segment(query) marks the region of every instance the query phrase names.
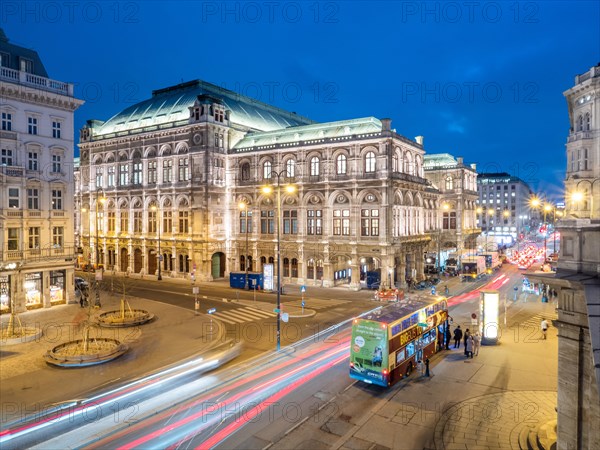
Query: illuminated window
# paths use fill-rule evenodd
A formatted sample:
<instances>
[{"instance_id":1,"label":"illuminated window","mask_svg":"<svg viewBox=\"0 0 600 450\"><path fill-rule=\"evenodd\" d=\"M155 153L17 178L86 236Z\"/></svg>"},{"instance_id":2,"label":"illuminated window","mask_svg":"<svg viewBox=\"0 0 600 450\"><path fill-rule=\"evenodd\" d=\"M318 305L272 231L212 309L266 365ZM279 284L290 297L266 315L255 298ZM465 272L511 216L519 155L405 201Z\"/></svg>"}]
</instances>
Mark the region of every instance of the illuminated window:
<instances>
[{"instance_id":1,"label":"illuminated window","mask_svg":"<svg viewBox=\"0 0 600 450\"><path fill-rule=\"evenodd\" d=\"M361 236L379 236L379 209L361 209Z\"/></svg>"},{"instance_id":2,"label":"illuminated window","mask_svg":"<svg viewBox=\"0 0 600 450\"><path fill-rule=\"evenodd\" d=\"M52 227L52 243L55 248L62 248L64 244L64 227Z\"/></svg>"},{"instance_id":3,"label":"illuminated window","mask_svg":"<svg viewBox=\"0 0 600 450\"><path fill-rule=\"evenodd\" d=\"M347 156L342 154L337 156L336 161L336 174L341 175L346 174L347 172Z\"/></svg>"},{"instance_id":4,"label":"illuminated window","mask_svg":"<svg viewBox=\"0 0 600 450\"><path fill-rule=\"evenodd\" d=\"M322 210L307 210L307 235L322 235Z\"/></svg>"},{"instance_id":5,"label":"illuminated window","mask_svg":"<svg viewBox=\"0 0 600 450\"><path fill-rule=\"evenodd\" d=\"M319 176L320 172L320 163L319 158L315 156L311 158L310 163L310 175L313 176Z\"/></svg>"},{"instance_id":6,"label":"illuminated window","mask_svg":"<svg viewBox=\"0 0 600 450\"><path fill-rule=\"evenodd\" d=\"M267 161L263 163L263 179L267 179L271 178L272 168L272 163L269 161Z\"/></svg>"},{"instance_id":7,"label":"illuminated window","mask_svg":"<svg viewBox=\"0 0 600 450\"><path fill-rule=\"evenodd\" d=\"M295 170L296 164L295 160L291 159L289 159L286 163L286 173L287 177L295 177Z\"/></svg>"},{"instance_id":8,"label":"illuminated window","mask_svg":"<svg viewBox=\"0 0 600 450\"><path fill-rule=\"evenodd\" d=\"M376 166L376 160L375 153L371 151L365 155L365 171L366 173L370 173L375 172Z\"/></svg>"}]
</instances>

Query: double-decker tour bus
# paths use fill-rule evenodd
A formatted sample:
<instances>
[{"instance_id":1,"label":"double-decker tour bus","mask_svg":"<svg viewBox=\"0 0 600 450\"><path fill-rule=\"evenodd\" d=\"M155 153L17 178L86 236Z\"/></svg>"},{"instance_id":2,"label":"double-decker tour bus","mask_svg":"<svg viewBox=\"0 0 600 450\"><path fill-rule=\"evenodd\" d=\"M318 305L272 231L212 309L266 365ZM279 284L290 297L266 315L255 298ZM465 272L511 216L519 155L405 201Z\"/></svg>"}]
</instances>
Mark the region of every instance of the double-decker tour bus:
<instances>
[{"instance_id":1,"label":"double-decker tour bus","mask_svg":"<svg viewBox=\"0 0 600 450\"><path fill-rule=\"evenodd\" d=\"M419 360L423 361L442 348L448 323L447 301L442 297L427 296L403 301L389 305L363 318L358 318L353 321L350 355L350 377L372 384L388 387L404 377L409 375Z\"/></svg>"}]
</instances>

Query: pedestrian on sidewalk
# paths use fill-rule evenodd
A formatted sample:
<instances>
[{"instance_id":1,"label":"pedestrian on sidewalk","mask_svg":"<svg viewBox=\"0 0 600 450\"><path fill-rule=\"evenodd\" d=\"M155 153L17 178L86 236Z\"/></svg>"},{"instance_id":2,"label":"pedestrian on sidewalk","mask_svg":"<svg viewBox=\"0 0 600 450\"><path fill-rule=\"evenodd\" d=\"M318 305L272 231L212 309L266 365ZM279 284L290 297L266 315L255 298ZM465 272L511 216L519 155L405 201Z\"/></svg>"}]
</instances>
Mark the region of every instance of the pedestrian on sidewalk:
<instances>
[{"instance_id":1,"label":"pedestrian on sidewalk","mask_svg":"<svg viewBox=\"0 0 600 450\"><path fill-rule=\"evenodd\" d=\"M463 339L464 343L464 352L465 356L468 356L466 347L467 343L468 340L470 336L470 332L469 329L466 329L464 335Z\"/></svg>"},{"instance_id":2,"label":"pedestrian on sidewalk","mask_svg":"<svg viewBox=\"0 0 600 450\"><path fill-rule=\"evenodd\" d=\"M473 338L473 351L476 357L478 355L481 343L481 335L478 333L480 332L476 332Z\"/></svg>"},{"instance_id":3,"label":"pedestrian on sidewalk","mask_svg":"<svg viewBox=\"0 0 600 450\"><path fill-rule=\"evenodd\" d=\"M420 376L421 374L421 377L424 373L423 362L422 360L418 360L417 365L417 370Z\"/></svg>"},{"instance_id":4,"label":"pedestrian on sidewalk","mask_svg":"<svg viewBox=\"0 0 600 450\"><path fill-rule=\"evenodd\" d=\"M474 342L473 337L469 334L465 341L465 355L468 359L470 357L472 360L473 356L473 350Z\"/></svg>"},{"instance_id":5,"label":"pedestrian on sidewalk","mask_svg":"<svg viewBox=\"0 0 600 450\"><path fill-rule=\"evenodd\" d=\"M446 297L449 296L449 289L447 285L445 287L444 293L445 291L445 295Z\"/></svg>"},{"instance_id":6,"label":"pedestrian on sidewalk","mask_svg":"<svg viewBox=\"0 0 600 450\"><path fill-rule=\"evenodd\" d=\"M428 357L426 357L425 362L425 375L426 377L430 377L430 362Z\"/></svg>"},{"instance_id":7,"label":"pedestrian on sidewalk","mask_svg":"<svg viewBox=\"0 0 600 450\"><path fill-rule=\"evenodd\" d=\"M541 325L540 324L543 338L542 336L542 339L545 340L547 339L547 335L548 323L546 319L544 318L542 318Z\"/></svg>"},{"instance_id":8,"label":"pedestrian on sidewalk","mask_svg":"<svg viewBox=\"0 0 600 450\"><path fill-rule=\"evenodd\" d=\"M449 325L446 326L445 339L445 349L448 350L449 350L449 346L452 336Z\"/></svg>"},{"instance_id":9,"label":"pedestrian on sidewalk","mask_svg":"<svg viewBox=\"0 0 600 450\"><path fill-rule=\"evenodd\" d=\"M454 348L460 348L460 343L463 336L463 333L460 327L460 325L458 325L456 329L454 331Z\"/></svg>"}]
</instances>

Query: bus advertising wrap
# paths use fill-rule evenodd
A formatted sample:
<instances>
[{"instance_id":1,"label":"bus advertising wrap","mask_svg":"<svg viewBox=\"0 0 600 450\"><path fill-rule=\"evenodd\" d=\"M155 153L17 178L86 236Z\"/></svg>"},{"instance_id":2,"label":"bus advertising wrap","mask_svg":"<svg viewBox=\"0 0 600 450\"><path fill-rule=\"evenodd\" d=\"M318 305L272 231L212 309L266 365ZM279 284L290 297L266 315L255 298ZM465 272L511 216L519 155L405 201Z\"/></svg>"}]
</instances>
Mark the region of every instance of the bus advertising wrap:
<instances>
[{"instance_id":1,"label":"bus advertising wrap","mask_svg":"<svg viewBox=\"0 0 600 450\"><path fill-rule=\"evenodd\" d=\"M387 326L377 322L365 320L361 320L352 328L352 336L350 356L350 376L353 378L382 385L387 387L387 382L382 371L388 367L388 343Z\"/></svg>"}]
</instances>

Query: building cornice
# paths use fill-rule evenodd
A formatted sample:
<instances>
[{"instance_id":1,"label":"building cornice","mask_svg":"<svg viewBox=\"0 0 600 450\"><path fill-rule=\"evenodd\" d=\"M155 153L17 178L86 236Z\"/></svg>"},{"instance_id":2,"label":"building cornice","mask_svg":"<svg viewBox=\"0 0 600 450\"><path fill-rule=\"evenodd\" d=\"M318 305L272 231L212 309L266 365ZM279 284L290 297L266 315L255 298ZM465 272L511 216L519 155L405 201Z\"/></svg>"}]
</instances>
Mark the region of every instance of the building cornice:
<instances>
[{"instance_id":1,"label":"building cornice","mask_svg":"<svg viewBox=\"0 0 600 450\"><path fill-rule=\"evenodd\" d=\"M69 112L73 112L81 106L84 102L83 100L39 89L32 88L5 82L0 82L0 96L4 99L11 99L17 101L38 105L46 106L51 108L64 110Z\"/></svg>"}]
</instances>

